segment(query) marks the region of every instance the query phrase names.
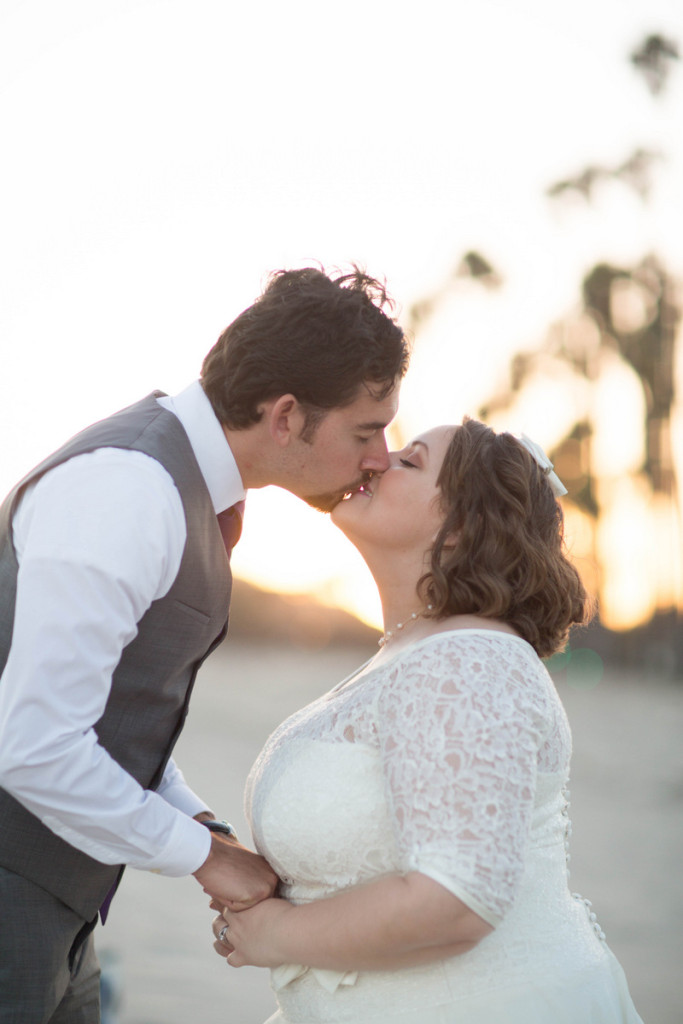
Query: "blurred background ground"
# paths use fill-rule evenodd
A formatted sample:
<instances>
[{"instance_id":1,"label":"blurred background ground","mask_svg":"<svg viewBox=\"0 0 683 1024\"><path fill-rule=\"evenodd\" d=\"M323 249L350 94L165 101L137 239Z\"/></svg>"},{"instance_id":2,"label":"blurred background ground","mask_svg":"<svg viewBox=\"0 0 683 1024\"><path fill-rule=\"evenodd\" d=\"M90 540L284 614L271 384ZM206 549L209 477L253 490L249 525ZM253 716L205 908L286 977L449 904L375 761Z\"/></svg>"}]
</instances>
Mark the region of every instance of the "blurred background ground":
<instances>
[{"instance_id":1,"label":"blurred background ground","mask_svg":"<svg viewBox=\"0 0 683 1024\"><path fill-rule=\"evenodd\" d=\"M572 888L591 899L608 941L626 971L634 1001L646 1024L681 1024L683 999L680 965L683 886L680 869L683 850L683 687L670 679L612 669L599 678L558 672L555 680L573 726L574 742L572 788ZM194 879L170 879L129 870L115 901L106 928L97 930L101 959L112 962L111 972L122 997L115 1024L185 1024L196 1019L208 1024L261 1024L274 1009L266 972L251 968L232 970L211 950L210 911ZM346 645L306 650L283 644L228 642L205 664L197 684L188 722L175 753L190 783L205 797L219 817L229 817L244 838L248 835L242 812L242 789L246 774L268 733L282 718L341 679L372 652L372 648L349 640Z\"/></svg>"}]
</instances>

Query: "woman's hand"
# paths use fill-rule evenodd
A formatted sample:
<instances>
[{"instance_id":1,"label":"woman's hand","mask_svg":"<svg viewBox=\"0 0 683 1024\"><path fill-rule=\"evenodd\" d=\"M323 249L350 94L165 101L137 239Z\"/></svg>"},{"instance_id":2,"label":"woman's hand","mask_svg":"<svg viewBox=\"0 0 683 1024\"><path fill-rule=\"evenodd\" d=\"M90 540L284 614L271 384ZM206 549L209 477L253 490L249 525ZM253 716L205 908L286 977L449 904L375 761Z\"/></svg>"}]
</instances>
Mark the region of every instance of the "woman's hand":
<instances>
[{"instance_id":1,"label":"woman's hand","mask_svg":"<svg viewBox=\"0 0 683 1024\"><path fill-rule=\"evenodd\" d=\"M214 935L218 939L224 926L223 940L231 967L247 965L275 967L285 964L299 964L307 967L340 971L396 969L435 961L467 952L493 930L491 925L439 883L416 871L403 876L386 876L326 898L295 906L283 899L269 898L247 909L232 908L215 901L210 905L222 915L213 922Z\"/></svg>"},{"instance_id":2,"label":"woman's hand","mask_svg":"<svg viewBox=\"0 0 683 1024\"><path fill-rule=\"evenodd\" d=\"M221 911L211 925L215 937L214 948L233 968L247 965L263 967L275 967L287 961L285 955L278 951L277 936L287 929L287 917L294 908L284 899L273 898L262 901L251 908L236 912L212 900L210 908Z\"/></svg>"},{"instance_id":3,"label":"woman's hand","mask_svg":"<svg viewBox=\"0 0 683 1024\"><path fill-rule=\"evenodd\" d=\"M227 935L228 926L220 913L212 922L212 928L215 939L213 946L214 950L221 956L226 959L232 953L233 949L229 942ZM212 909L219 909L217 905L212 901L211 905Z\"/></svg>"}]
</instances>

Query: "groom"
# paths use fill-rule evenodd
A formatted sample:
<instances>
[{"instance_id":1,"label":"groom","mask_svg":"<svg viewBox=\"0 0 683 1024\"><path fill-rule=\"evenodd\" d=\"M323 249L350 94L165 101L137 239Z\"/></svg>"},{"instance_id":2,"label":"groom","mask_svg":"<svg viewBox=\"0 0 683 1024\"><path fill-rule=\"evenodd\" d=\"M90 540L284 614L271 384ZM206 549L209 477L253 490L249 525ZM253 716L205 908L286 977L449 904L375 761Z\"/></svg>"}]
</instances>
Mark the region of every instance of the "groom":
<instances>
[{"instance_id":1,"label":"groom","mask_svg":"<svg viewBox=\"0 0 683 1024\"><path fill-rule=\"evenodd\" d=\"M226 329L203 363L201 379L172 398L158 392L83 431L33 470L7 497L0 512L0 1022L96 1023L99 1019L99 972L91 935L100 913L103 920L125 865L176 877L192 873L205 891L222 902L246 906L271 895L277 880L264 859L245 849L187 785L170 755L183 725L197 669L226 633L231 588L230 551L239 534L246 490L275 483L324 511L388 464L384 430L394 416L409 355L403 333L387 311L384 288L360 272L334 277L314 268L274 274L263 294Z\"/></svg>"}]
</instances>

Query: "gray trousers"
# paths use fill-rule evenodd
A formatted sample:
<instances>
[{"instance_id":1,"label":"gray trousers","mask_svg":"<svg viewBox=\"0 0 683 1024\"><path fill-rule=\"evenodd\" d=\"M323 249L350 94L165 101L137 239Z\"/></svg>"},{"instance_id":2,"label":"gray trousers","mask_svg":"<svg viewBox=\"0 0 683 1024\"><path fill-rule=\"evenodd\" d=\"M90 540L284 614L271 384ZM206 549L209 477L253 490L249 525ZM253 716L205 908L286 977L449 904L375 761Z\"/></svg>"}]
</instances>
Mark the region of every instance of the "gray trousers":
<instances>
[{"instance_id":1,"label":"gray trousers","mask_svg":"<svg viewBox=\"0 0 683 1024\"><path fill-rule=\"evenodd\" d=\"M0 866L0 1024L100 1024L100 971L94 949L92 927L63 903L33 883Z\"/></svg>"}]
</instances>

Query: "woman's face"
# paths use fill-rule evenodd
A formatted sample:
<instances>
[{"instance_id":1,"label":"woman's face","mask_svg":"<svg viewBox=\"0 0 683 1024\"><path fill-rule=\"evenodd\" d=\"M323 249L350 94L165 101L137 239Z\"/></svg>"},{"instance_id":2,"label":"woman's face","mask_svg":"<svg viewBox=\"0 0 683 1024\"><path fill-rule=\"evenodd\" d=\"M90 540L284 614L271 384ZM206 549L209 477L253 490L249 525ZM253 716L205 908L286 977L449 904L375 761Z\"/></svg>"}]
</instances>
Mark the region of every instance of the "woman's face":
<instances>
[{"instance_id":1,"label":"woman's face","mask_svg":"<svg viewBox=\"0 0 683 1024\"><path fill-rule=\"evenodd\" d=\"M441 493L437 481L444 457L456 428L452 426L440 426L421 434L400 451L390 453L390 468L372 479L338 504L332 512L332 520L354 543L368 541L381 548L408 550L415 547L422 554L430 547L443 522L443 512L440 506Z\"/></svg>"}]
</instances>

